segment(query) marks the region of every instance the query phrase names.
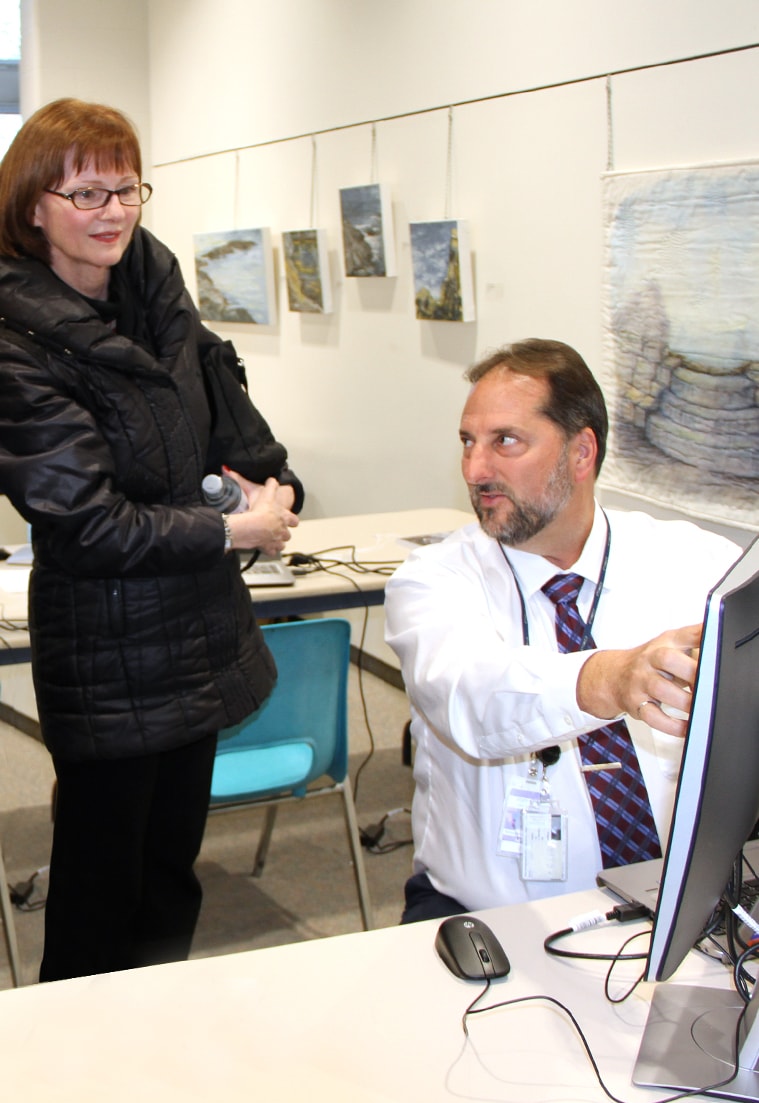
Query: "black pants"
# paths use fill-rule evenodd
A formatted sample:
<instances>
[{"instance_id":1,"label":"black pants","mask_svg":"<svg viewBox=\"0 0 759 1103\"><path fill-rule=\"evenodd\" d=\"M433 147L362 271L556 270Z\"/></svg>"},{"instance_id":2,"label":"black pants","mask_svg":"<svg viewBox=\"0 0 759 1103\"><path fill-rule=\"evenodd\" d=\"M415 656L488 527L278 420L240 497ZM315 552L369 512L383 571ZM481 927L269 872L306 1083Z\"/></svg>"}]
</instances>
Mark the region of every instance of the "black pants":
<instances>
[{"instance_id":1,"label":"black pants","mask_svg":"<svg viewBox=\"0 0 759 1103\"><path fill-rule=\"evenodd\" d=\"M405 906L401 919L402 924L447 917L452 915L466 913L469 909L455 899L436 890L424 872L413 875L405 884Z\"/></svg>"},{"instance_id":2,"label":"black pants","mask_svg":"<svg viewBox=\"0 0 759 1103\"><path fill-rule=\"evenodd\" d=\"M54 832L45 920L45 943L39 980L47 981L124 969L187 958L200 909L202 890L192 868L201 846L207 814L216 741L215 733L178 750L129 759L83 762L54 761L57 783Z\"/></svg>"}]
</instances>

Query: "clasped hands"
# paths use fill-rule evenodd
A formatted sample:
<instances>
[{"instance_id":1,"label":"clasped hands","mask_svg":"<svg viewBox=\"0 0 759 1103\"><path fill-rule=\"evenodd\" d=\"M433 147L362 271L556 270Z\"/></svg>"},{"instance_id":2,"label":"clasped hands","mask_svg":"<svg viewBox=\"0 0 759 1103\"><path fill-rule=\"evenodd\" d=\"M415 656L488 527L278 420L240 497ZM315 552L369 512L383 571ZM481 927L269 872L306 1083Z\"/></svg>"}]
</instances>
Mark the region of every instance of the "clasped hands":
<instances>
[{"instance_id":1,"label":"clasped hands","mask_svg":"<svg viewBox=\"0 0 759 1103\"><path fill-rule=\"evenodd\" d=\"M281 552L290 538L290 530L299 524L297 515L292 512L295 497L292 485L282 485L273 477L268 479L264 485L251 482L236 472L226 469L226 473L239 484L248 503L247 511L227 515L233 549L260 549L264 554L272 556Z\"/></svg>"},{"instance_id":2,"label":"clasped hands","mask_svg":"<svg viewBox=\"0 0 759 1103\"><path fill-rule=\"evenodd\" d=\"M672 736L685 737L697 667L697 652L701 635L701 624L668 631L637 647L625 650L596 651L584 665L577 682L577 703L582 710L602 719L610 719L624 713L643 720L652 727ZM686 718L670 713L671 709L683 714Z\"/></svg>"}]
</instances>

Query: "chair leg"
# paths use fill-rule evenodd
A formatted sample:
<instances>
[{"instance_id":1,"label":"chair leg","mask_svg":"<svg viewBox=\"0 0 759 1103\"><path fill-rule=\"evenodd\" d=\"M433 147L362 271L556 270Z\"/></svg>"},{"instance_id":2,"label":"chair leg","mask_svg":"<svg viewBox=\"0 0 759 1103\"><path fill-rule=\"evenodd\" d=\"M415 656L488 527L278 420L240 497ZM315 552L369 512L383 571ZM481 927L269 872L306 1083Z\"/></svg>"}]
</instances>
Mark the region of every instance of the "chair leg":
<instances>
[{"instance_id":1,"label":"chair leg","mask_svg":"<svg viewBox=\"0 0 759 1103\"><path fill-rule=\"evenodd\" d=\"M362 917L364 930L371 930L374 926L373 915L361 844L355 807L349 779L342 784L343 802L347 833L352 854L355 879Z\"/></svg>"},{"instance_id":2,"label":"chair leg","mask_svg":"<svg viewBox=\"0 0 759 1103\"><path fill-rule=\"evenodd\" d=\"M266 811L266 817L256 854L252 874L253 877L260 877L263 871L276 819L277 809L277 805L268 805Z\"/></svg>"},{"instance_id":3,"label":"chair leg","mask_svg":"<svg viewBox=\"0 0 759 1103\"><path fill-rule=\"evenodd\" d=\"M0 847L0 910L2 918L5 940L14 986L19 988L22 984L21 963L16 936L12 905L8 888L1 846Z\"/></svg>"}]
</instances>

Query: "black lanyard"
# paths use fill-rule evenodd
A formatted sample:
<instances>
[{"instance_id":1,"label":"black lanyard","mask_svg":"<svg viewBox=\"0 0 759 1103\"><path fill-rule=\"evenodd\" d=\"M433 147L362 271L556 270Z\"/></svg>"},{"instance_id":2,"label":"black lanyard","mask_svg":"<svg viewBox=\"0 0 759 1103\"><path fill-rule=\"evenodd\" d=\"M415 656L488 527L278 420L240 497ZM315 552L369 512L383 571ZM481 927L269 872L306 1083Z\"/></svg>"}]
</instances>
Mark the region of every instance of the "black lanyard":
<instances>
[{"instance_id":1,"label":"black lanyard","mask_svg":"<svg viewBox=\"0 0 759 1103\"><path fill-rule=\"evenodd\" d=\"M588 649L593 625L600 600L609 560L611 541L611 532L607 514L602 510L606 523L606 537L604 553L599 578L596 585L589 613L578 650L582 651ZM524 646L529 646L530 641L526 602L514 568L505 551L503 545L499 542L498 546L511 572L520 602L523 640ZM561 754L559 746L551 746L536 752L536 756L546 769L557 762Z\"/></svg>"},{"instance_id":2,"label":"black lanyard","mask_svg":"<svg viewBox=\"0 0 759 1103\"><path fill-rule=\"evenodd\" d=\"M599 603L607 570L610 553L611 539L611 533L608 518L602 508L606 524L606 541L599 579L596 585L591 606L578 651L587 650L591 639L592 629ZM514 568L505 551L503 545L499 542L498 546L511 572L520 602L522 625L523 644L528 647L530 642L528 616L525 599Z\"/></svg>"}]
</instances>

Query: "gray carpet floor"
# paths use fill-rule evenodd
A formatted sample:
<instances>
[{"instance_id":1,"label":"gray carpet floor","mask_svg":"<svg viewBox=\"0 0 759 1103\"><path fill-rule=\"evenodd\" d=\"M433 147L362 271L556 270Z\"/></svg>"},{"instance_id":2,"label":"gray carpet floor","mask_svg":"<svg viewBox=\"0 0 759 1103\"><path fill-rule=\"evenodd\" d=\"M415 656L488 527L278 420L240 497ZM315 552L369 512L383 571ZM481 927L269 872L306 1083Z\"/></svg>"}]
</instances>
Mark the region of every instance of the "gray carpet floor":
<instances>
[{"instance_id":1,"label":"gray carpet floor","mask_svg":"<svg viewBox=\"0 0 759 1103\"><path fill-rule=\"evenodd\" d=\"M197 868L204 890L204 902L191 956L206 957L362 930L340 796L280 806L268 859L261 878L249 875L264 814L260 809L210 816ZM402 906L404 882L410 871L411 847L401 844L410 837L411 770L401 762L401 737L409 713L404 693L368 673L351 668L349 699L351 774L355 782L360 767L356 800L359 825L365 828L390 813L381 843L389 845L385 853L364 852L376 928L397 924ZM16 885L47 865L52 831L50 801L54 776L47 751L38 741L0 722L0 834L9 884ZM43 909L24 911L13 908L25 983L35 983L41 954L43 931ZM3 941L0 937L0 989L13 986ZM45 872L36 878L30 904L44 899Z\"/></svg>"}]
</instances>

